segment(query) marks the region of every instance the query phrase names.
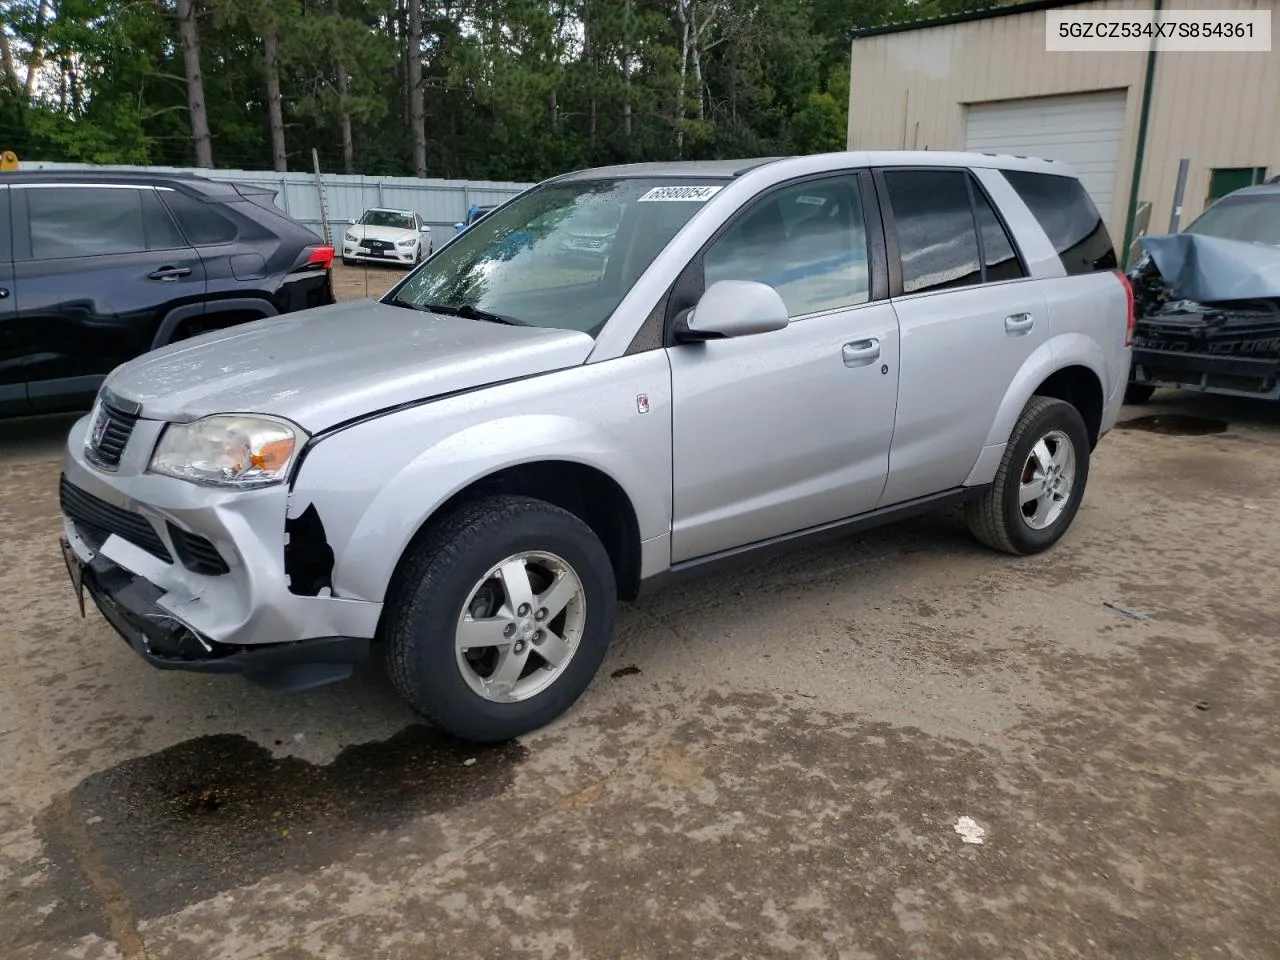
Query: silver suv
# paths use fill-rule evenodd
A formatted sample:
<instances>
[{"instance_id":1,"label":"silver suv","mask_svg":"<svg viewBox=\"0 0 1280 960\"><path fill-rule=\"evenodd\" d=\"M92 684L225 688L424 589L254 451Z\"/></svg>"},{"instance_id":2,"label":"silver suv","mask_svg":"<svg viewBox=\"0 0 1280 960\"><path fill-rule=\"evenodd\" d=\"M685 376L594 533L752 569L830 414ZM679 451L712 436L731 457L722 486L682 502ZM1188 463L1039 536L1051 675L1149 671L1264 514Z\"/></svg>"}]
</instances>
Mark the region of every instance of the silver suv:
<instances>
[{"instance_id":1,"label":"silver suv","mask_svg":"<svg viewBox=\"0 0 1280 960\"><path fill-rule=\"evenodd\" d=\"M61 488L65 556L73 581L142 657L157 667L230 674L293 689L342 679L376 647L403 697L440 727L474 741L503 741L552 721L585 691L607 652L617 604L666 579L960 502L977 538L995 549L1026 555L1049 548L1071 524L1084 492L1092 449L1115 422L1130 367L1132 299L1101 218L1076 178L1056 163L1013 157L927 152L836 154L769 160L633 165L576 172L539 183L462 232L379 300L340 304L201 336L130 361L108 377L92 413L71 430ZM563 241L602 219L618 222L597 258L565 259Z\"/></svg>"}]
</instances>

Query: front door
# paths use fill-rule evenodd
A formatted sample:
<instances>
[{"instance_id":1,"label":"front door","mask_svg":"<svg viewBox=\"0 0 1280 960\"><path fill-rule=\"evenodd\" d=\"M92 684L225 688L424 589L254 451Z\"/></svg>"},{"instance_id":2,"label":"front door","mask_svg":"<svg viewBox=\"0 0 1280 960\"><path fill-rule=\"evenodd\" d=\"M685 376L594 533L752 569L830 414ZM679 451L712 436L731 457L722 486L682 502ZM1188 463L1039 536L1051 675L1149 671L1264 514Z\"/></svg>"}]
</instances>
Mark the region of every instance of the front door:
<instances>
[{"instance_id":1,"label":"front door","mask_svg":"<svg viewBox=\"0 0 1280 960\"><path fill-rule=\"evenodd\" d=\"M783 331L669 347L673 394L673 511L672 562L677 563L810 528L874 509L884 487L894 420L899 346L895 314L887 300L872 301L866 225L859 176L850 173L777 188L752 202L702 256L705 286L726 279L762 281L779 290L792 318Z\"/></svg>"},{"instance_id":2,"label":"front door","mask_svg":"<svg viewBox=\"0 0 1280 960\"><path fill-rule=\"evenodd\" d=\"M153 188L141 185L42 183L11 187L15 229L15 287L18 330L26 345L25 372L29 400L34 411L87 407L105 376L116 366L150 349L163 316L176 306L202 303L205 296L205 269L196 251L185 241Z\"/></svg>"}]
</instances>

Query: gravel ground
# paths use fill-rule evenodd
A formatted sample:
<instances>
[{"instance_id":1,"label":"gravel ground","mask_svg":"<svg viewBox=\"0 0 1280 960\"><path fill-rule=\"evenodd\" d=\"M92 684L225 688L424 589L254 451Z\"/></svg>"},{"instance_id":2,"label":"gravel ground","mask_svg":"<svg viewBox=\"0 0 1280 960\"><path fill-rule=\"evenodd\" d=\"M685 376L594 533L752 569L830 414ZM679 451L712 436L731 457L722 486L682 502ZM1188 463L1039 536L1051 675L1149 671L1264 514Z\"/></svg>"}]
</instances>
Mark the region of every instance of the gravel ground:
<instances>
[{"instance_id":1,"label":"gravel ground","mask_svg":"<svg viewBox=\"0 0 1280 960\"><path fill-rule=\"evenodd\" d=\"M372 666L344 684L287 696L232 680L157 672L141 664L95 613L80 619L56 548L58 451L67 418L0 423L0 564L7 597L0 644L0 954L7 960L78 958L417 960L430 957L647 958L732 957L843 958L1280 957L1280 666L1273 622L1280 605L1277 412L1265 406L1165 395L1124 415L1160 418L1110 434L1097 452L1087 497L1072 532L1049 554L1017 561L976 547L953 514L920 519L740 572L690 583L623 609L610 659L585 697L564 719L518 743L482 750L449 742L418 723ZM397 272L338 269L344 297L391 284ZM1182 435L1185 414L1224 420L1222 432ZM1148 615L1136 621L1103 604L1107 600Z\"/></svg>"}]
</instances>

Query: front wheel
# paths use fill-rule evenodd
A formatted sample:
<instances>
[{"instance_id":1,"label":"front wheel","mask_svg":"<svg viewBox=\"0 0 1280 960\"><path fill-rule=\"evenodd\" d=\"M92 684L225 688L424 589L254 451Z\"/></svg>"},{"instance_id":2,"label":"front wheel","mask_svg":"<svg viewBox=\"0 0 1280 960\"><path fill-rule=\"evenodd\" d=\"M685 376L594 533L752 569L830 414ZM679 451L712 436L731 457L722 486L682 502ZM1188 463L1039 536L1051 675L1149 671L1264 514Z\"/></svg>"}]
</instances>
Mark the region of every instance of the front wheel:
<instances>
[{"instance_id":1,"label":"front wheel","mask_svg":"<svg viewBox=\"0 0 1280 960\"><path fill-rule=\"evenodd\" d=\"M611 637L616 606L616 585L610 557L591 529L573 514L538 499L504 495L473 501L442 520L410 548L390 592L381 630L389 673L396 688L413 708L440 728L465 740L485 743L506 741L541 727L568 709L587 688L604 658Z\"/></svg>"},{"instance_id":2,"label":"front wheel","mask_svg":"<svg viewBox=\"0 0 1280 960\"><path fill-rule=\"evenodd\" d=\"M1053 398L1034 396L1027 404L1014 427L993 484L981 498L966 505L966 518L973 536L991 548L1020 556L1038 553L1053 545L1069 528L1082 499L1088 477L1090 449L1087 429L1079 412L1070 404Z\"/></svg>"}]
</instances>

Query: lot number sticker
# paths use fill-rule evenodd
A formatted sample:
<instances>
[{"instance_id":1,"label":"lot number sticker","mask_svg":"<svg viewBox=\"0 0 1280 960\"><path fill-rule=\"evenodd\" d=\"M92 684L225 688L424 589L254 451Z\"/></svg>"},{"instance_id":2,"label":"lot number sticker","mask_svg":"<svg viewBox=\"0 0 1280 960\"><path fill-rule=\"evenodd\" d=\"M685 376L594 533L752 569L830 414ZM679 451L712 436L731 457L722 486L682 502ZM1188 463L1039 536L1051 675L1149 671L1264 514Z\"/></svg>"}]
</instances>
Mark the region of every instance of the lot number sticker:
<instances>
[{"instance_id":1,"label":"lot number sticker","mask_svg":"<svg viewBox=\"0 0 1280 960\"><path fill-rule=\"evenodd\" d=\"M724 187L717 185L707 185L705 186L677 186L657 187L653 188L639 198L639 202L680 201L704 202L708 200Z\"/></svg>"}]
</instances>

